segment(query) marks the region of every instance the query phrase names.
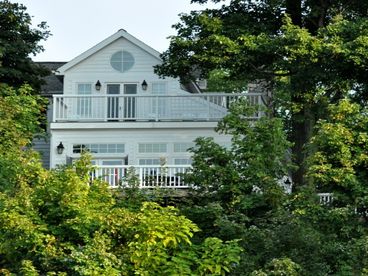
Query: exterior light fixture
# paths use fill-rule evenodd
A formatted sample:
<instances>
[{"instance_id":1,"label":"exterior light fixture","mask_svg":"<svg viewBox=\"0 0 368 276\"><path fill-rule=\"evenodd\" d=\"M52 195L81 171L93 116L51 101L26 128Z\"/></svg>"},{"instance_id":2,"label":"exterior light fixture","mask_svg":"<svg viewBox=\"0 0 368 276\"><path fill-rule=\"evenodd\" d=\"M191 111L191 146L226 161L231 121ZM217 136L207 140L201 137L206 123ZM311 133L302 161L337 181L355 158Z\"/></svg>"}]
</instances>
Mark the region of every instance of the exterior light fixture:
<instances>
[{"instance_id":1,"label":"exterior light fixture","mask_svg":"<svg viewBox=\"0 0 368 276\"><path fill-rule=\"evenodd\" d=\"M101 84L99 80L98 80L95 85L95 89L98 91L100 91L101 87Z\"/></svg>"},{"instance_id":2,"label":"exterior light fixture","mask_svg":"<svg viewBox=\"0 0 368 276\"><path fill-rule=\"evenodd\" d=\"M143 81L141 85L142 86L142 90L146 91L148 86L147 82L144 80Z\"/></svg>"},{"instance_id":3,"label":"exterior light fixture","mask_svg":"<svg viewBox=\"0 0 368 276\"><path fill-rule=\"evenodd\" d=\"M61 141L57 147L57 152L58 154L62 154L65 148L63 144L62 143Z\"/></svg>"}]
</instances>

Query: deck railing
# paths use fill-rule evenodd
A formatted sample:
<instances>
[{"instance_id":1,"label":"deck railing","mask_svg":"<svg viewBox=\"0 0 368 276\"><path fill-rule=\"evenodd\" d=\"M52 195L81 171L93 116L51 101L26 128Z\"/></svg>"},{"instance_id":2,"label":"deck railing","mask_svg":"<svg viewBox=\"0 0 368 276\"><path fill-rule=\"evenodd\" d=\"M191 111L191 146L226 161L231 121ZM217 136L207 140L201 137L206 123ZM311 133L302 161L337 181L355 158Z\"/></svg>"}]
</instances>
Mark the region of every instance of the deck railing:
<instances>
[{"instance_id":1,"label":"deck railing","mask_svg":"<svg viewBox=\"0 0 368 276\"><path fill-rule=\"evenodd\" d=\"M251 105L263 105L262 98L263 94L257 93L242 93L238 94L224 93L211 93L191 94L162 95L54 95L53 108L53 122L84 121L130 121L134 120L151 121L180 121L185 120L192 121L217 121L223 118L227 114L229 106L234 102L241 98L246 98ZM257 112L248 118L252 119L256 119L262 116L261 112Z\"/></svg>"},{"instance_id":2,"label":"deck railing","mask_svg":"<svg viewBox=\"0 0 368 276\"><path fill-rule=\"evenodd\" d=\"M138 188L154 188L158 187L163 188L189 188L188 184L184 183L183 178L183 174L192 166L188 165L169 165L161 166L139 165L133 166L126 165L122 166L97 166L91 174L92 181L98 178L108 183L112 188L125 187L129 187L134 183L128 183L128 180L136 179Z\"/></svg>"},{"instance_id":3,"label":"deck railing","mask_svg":"<svg viewBox=\"0 0 368 276\"><path fill-rule=\"evenodd\" d=\"M333 199L333 194L331 193L318 193L319 201L321 204L328 205L332 203Z\"/></svg>"},{"instance_id":4,"label":"deck railing","mask_svg":"<svg viewBox=\"0 0 368 276\"><path fill-rule=\"evenodd\" d=\"M109 184L111 188L128 187L132 187L133 183L129 183L129 180L135 179L138 188L162 188L185 189L190 187L190 184L184 182L183 174L192 167L189 165L169 165L161 166L139 165L132 166L128 165L124 165L120 166L97 166L91 174L91 180L101 179ZM333 193L318 193L319 202L324 205L328 205L332 203L333 199Z\"/></svg>"}]
</instances>

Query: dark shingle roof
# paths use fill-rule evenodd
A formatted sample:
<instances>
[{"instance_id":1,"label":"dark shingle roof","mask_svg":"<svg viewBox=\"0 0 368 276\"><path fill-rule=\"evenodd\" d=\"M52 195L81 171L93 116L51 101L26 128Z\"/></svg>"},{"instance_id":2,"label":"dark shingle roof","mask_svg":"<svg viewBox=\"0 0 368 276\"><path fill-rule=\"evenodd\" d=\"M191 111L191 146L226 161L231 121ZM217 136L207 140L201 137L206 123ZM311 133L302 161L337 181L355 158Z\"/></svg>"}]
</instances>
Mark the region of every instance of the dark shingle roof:
<instances>
[{"instance_id":1,"label":"dark shingle roof","mask_svg":"<svg viewBox=\"0 0 368 276\"><path fill-rule=\"evenodd\" d=\"M47 68L52 72L49 76L44 77L45 83L45 84L41 86L41 94L45 96L50 96L53 94L62 94L63 92L63 76L57 75L55 74L57 69L66 63L67 62L38 62L36 63Z\"/></svg>"}]
</instances>

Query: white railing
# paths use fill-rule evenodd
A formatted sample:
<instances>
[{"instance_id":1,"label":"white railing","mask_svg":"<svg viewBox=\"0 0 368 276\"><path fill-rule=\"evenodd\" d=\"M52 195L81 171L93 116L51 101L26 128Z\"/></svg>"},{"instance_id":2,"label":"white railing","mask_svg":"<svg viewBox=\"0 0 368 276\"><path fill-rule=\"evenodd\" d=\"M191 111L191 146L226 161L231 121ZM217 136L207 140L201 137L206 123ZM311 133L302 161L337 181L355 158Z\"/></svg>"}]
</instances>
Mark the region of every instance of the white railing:
<instances>
[{"instance_id":1,"label":"white railing","mask_svg":"<svg viewBox=\"0 0 368 276\"><path fill-rule=\"evenodd\" d=\"M319 201L321 204L325 204L327 205L332 203L333 199L333 194L331 193L318 193Z\"/></svg>"},{"instance_id":2,"label":"white railing","mask_svg":"<svg viewBox=\"0 0 368 276\"><path fill-rule=\"evenodd\" d=\"M136 179L137 183L135 183L139 188L154 188L158 187L163 188L188 188L189 186L183 182L183 174L192 166L188 165L172 165L158 166L140 165L132 166L127 165L123 166L97 166L91 174L92 181L96 179L100 179L108 183L112 188L125 187L130 187L133 183L128 183L128 180Z\"/></svg>"},{"instance_id":3,"label":"white railing","mask_svg":"<svg viewBox=\"0 0 368 276\"><path fill-rule=\"evenodd\" d=\"M239 94L221 93L211 93L189 94L164 95L63 95L54 95L53 114L53 122L76 121L129 121L133 120L154 121L176 121L189 120L206 121L210 120L217 121L221 119L227 114L229 106L235 101L241 98L246 98L251 105L262 105L262 98L263 94L257 93L243 93ZM249 119L257 119L262 115L261 112L257 112Z\"/></svg>"},{"instance_id":4,"label":"white railing","mask_svg":"<svg viewBox=\"0 0 368 276\"><path fill-rule=\"evenodd\" d=\"M131 165L122 165L120 166L97 166L91 174L91 178L92 182L97 179L103 180L109 184L111 188L130 187L135 184L139 188L166 188L183 189L188 188L191 186L184 182L183 176L191 167L191 165L167 165L161 166L139 165L129 166ZM328 205L332 203L333 199L333 193L317 193L320 204ZM131 183L132 179L135 179L136 183Z\"/></svg>"}]
</instances>

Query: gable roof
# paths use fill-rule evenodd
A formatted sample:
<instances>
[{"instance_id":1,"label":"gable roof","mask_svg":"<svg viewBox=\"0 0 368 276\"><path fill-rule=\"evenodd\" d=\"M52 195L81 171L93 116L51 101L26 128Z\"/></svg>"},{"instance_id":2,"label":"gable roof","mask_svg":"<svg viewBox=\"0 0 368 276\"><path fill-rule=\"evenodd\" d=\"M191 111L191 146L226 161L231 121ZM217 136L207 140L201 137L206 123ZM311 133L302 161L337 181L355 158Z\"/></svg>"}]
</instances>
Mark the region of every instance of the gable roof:
<instances>
[{"instance_id":1,"label":"gable roof","mask_svg":"<svg viewBox=\"0 0 368 276\"><path fill-rule=\"evenodd\" d=\"M156 58L161 62L160 53L141 41L133 36L123 29L120 29L119 31L102 41L88 50L81 54L62 66L58 70L58 74L62 75L69 69L78 64L89 57L108 45L120 38L124 38L136 45Z\"/></svg>"}]
</instances>

